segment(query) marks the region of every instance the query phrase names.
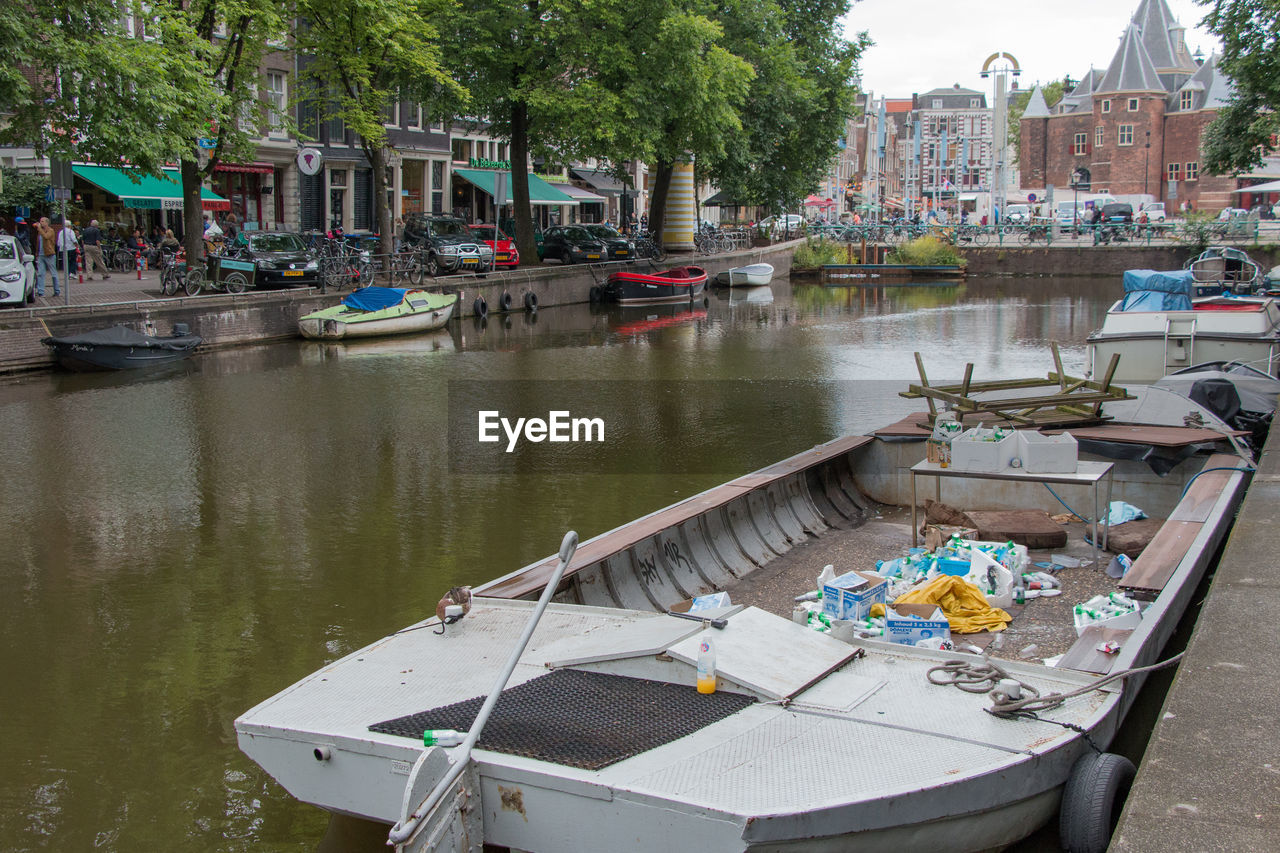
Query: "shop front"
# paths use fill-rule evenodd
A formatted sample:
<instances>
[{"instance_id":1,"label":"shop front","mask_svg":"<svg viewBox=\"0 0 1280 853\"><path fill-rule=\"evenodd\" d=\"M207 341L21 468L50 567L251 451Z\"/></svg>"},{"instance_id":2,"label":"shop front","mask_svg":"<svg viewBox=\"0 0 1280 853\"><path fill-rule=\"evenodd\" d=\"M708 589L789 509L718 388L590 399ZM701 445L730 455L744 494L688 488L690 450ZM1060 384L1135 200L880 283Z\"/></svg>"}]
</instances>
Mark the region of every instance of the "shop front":
<instances>
[{"instance_id":1,"label":"shop front","mask_svg":"<svg viewBox=\"0 0 1280 853\"><path fill-rule=\"evenodd\" d=\"M155 227L173 229L177 235L182 233L183 197L178 169L165 169L163 178L146 175L137 170L94 165L73 165L74 190L88 214L86 218L97 218L105 226L115 226L117 230L126 232L135 228L148 235ZM201 187L201 209L216 214L231 210L230 201L205 187Z\"/></svg>"},{"instance_id":2,"label":"shop front","mask_svg":"<svg viewBox=\"0 0 1280 853\"><path fill-rule=\"evenodd\" d=\"M454 168L453 176L464 180L452 182L452 212L470 223L482 221L493 222L510 217L512 201L511 173L492 170ZM578 201L536 175L528 173L528 184L535 226L542 227L567 221L565 211L577 207ZM503 176L506 186L502 199L495 200L499 175Z\"/></svg>"},{"instance_id":3,"label":"shop front","mask_svg":"<svg viewBox=\"0 0 1280 853\"><path fill-rule=\"evenodd\" d=\"M244 230L270 229L283 219L280 212L282 204L278 203L276 189L281 183L275 174L277 168L271 163L260 162L248 164L218 164L210 181L215 191L229 202L230 208L228 212L236 215Z\"/></svg>"}]
</instances>

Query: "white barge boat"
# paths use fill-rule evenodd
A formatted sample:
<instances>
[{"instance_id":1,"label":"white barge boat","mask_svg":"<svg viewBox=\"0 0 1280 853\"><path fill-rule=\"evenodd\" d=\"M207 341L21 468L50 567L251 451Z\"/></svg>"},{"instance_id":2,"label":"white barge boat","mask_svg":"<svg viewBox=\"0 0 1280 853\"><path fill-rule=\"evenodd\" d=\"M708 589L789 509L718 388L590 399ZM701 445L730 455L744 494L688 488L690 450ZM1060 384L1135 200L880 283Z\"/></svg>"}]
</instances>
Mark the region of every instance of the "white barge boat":
<instances>
[{"instance_id":1,"label":"white barge boat","mask_svg":"<svg viewBox=\"0 0 1280 853\"><path fill-rule=\"evenodd\" d=\"M1117 382L1153 382L1166 375L1198 363L1235 361L1248 364L1273 376L1280 374L1280 306L1274 298L1266 296L1234 296L1229 293L1193 298L1194 277L1191 271L1130 270L1125 272L1125 296L1110 307L1101 328L1087 337L1088 362L1091 376L1099 377L1115 354L1122 356L1111 379Z\"/></svg>"},{"instance_id":2,"label":"white barge boat","mask_svg":"<svg viewBox=\"0 0 1280 853\"><path fill-rule=\"evenodd\" d=\"M1063 832L1097 844L1125 784L1124 760L1104 752L1170 635L1229 526L1248 482L1250 463L1232 454L1221 423L1204 408L1162 389L1137 389L1137 399L1105 404L1116 421L1073 430L1085 457L1112 465L1114 496L1167 520L1119 584L1144 603L1140 624L1121 631L1091 626L1077 639L1071 621L1072 583L1115 585L1097 568L1064 569L1064 595L1012 605L1009 635L956 635L957 643L984 645L983 654L938 651L868 639L846 641L791 621L792 597L809 589L824 563L869 570L876 553L895 557L912 537L903 515L924 457L928 431L912 418L872 435L841 437L585 541L566 569L554 556L477 587L469 614L449 625L433 615L332 663L243 714L234 724L241 748L298 799L330 811L392 825L398 850L638 850L975 851L999 849L1030 834L1062 812ZM1038 713L994 714L990 683L973 692L931 682L931 672L950 660L972 667L994 663L1028 695L1070 694L1061 705ZM937 477L938 491L952 506L1061 509L1041 483L976 477ZM423 729L467 730L548 583L555 593L474 746L424 746ZM735 604L697 615L724 620L722 629L664 612L679 601L727 589ZM700 641L713 637L718 690L707 696L694 689ZM1066 638L1056 667L1018 656L1033 641L1052 651L1052 621ZM1061 499L1087 505L1087 489L1057 486ZM429 810L422 801L438 785L445 796ZM1068 553L1096 556L1092 546L1076 540ZM1198 418L1210 428L1184 427L1183 416ZM1113 655L1096 650L1102 640L1120 646Z\"/></svg>"}]
</instances>

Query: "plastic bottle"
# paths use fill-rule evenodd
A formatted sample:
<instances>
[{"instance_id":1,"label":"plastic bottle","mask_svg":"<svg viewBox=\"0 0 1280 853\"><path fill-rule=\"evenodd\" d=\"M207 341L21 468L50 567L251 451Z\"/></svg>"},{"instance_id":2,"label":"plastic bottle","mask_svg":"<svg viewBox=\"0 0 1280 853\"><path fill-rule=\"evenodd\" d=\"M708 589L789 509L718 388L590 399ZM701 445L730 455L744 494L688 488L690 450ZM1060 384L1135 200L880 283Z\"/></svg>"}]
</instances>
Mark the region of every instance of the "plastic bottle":
<instances>
[{"instance_id":1,"label":"plastic bottle","mask_svg":"<svg viewBox=\"0 0 1280 853\"><path fill-rule=\"evenodd\" d=\"M716 690L716 670L714 644L708 633L704 633L700 643L697 664L696 684L698 693L703 694L713 694Z\"/></svg>"},{"instance_id":2,"label":"plastic bottle","mask_svg":"<svg viewBox=\"0 0 1280 853\"><path fill-rule=\"evenodd\" d=\"M424 746L434 746L449 747L456 746L462 743L466 737L466 733L450 729L442 730L424 730L423 740Z\"/></svg>"}]
</instances>

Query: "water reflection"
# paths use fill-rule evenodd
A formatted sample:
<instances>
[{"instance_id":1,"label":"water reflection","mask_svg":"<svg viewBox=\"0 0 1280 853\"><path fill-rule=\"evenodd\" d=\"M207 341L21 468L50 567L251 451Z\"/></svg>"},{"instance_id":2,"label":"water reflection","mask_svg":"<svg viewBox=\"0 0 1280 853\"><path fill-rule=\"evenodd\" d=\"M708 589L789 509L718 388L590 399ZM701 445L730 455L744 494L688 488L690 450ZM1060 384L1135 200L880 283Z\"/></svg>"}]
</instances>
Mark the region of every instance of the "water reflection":
<instances>
[{"instance_id":1,"label":"water reflection","mask_svg":"<svg viewBox=\"0 0 1280 853\"><path fill-rule=\"evenodd\" d=\"M0 666L0 718L9 758L0 788L0 849L236 849L311 846L325 834L328 816L294 801L237 751L231 723L238 714L321 665L419 618L449 585L484 581L552 553L568 527L587 537L844 432L873 428L916 407L896 393L916 378L915 350L936 380L956 380L969 360L979 380L1043 374L1052 368L1047 342L1060 341L1069 368L1084 364L1084 341L1120 288L1115 281L982 279L938 288L821 288L776 279L767 297L714 292L703 305L622 308L586 304L458 322L429 337L335 344L296 341L199 354L160 376L48 375L0 382L0 492L5 510L5 548L0 558L0 641L9 652ZM759 389L753 401L691 394L616 401L660 444L629 462L633 474L601 473L587 457L572 457L553 474L451 471L447 402L449 385L566 380L793 382L797 395L778 406Z\"/></svg>"}]
</instances>

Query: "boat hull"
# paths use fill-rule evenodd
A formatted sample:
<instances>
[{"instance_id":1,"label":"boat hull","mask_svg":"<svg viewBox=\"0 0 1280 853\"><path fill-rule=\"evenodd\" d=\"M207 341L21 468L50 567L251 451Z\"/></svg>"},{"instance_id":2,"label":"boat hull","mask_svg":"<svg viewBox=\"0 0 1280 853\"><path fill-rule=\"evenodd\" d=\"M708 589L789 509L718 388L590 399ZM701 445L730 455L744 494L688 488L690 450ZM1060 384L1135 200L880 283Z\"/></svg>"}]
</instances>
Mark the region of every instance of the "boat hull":
<instances>
[{"instance_id":1,"label":"boat hull","mask_svg":"<svg viewBox=\"0 0 1280 853\"><path fill-rule=\"evenodd\" d=\"M707 281L706 272L698 267L684 267L652 275L629 272L616 272L609 275L603 289L605 298L623 304L643 304L688 301L704 293Z\"/></svg>"},{"instance_id":2,"label":"boat hull","mask_svg":"<svg viewBox=\"0 0 1280 853\"><path fill-rule=\"evenodd\" d=\"M715 283L719 286L731 287L736 286L760 286L770 284L774 273L773 265L761 263L722 271L715 276Z\"/></svg>"},{"instance_id":3,"label":"boat hull","mask_svg":"<svg viewBox=\"0 0 1280 853\"><path fill-rule=\"evenodd\" d=\"M456 305L456 295L445 305L434 304L421 310L401 310L401 306L381 311L362 314L342 311L340 306L311 314L298 320L299 331L304 338L323 340L337 340L417 333L439 329L446 325L451 318Z\"/></svg>"}]
</instances>

